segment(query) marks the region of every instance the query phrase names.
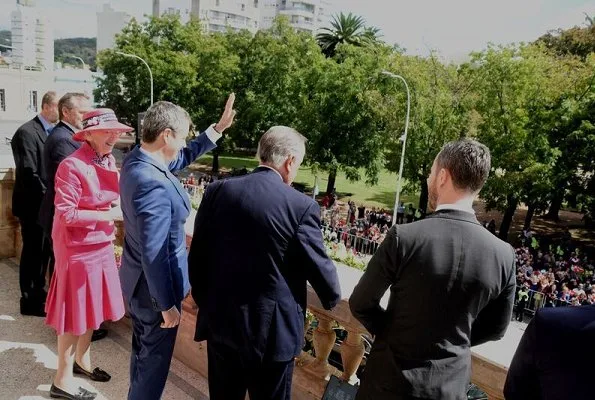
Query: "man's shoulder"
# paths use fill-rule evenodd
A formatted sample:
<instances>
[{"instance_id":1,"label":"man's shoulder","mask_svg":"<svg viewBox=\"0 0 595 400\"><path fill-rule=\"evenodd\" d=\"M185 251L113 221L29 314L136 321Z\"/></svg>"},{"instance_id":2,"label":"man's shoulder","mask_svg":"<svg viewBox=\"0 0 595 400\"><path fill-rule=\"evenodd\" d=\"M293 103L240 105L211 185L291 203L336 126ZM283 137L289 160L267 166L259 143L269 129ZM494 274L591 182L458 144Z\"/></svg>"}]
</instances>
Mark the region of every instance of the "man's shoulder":
<instances>
[{"instance_id":1,"label":"man's shoulder","mask_svg":"<svg viewBox=\"0 0 595 400\"><path fill-rule=\"evenodd\" d=\"M25 139L29 137L29 136L36 131L38 126L42 126L40 121L36 117L21 125L15 132L13 136L13 140L16 138Z\"/></svg>"},{"instance_id":2,"label":"man's shoulder","mask_svg":"<svg viewBox=\"0 0 595 400\"><path fill-rule=\"evenodd\" d=\"M595 305L585 305L587 306L544 308L537 311L534 318L541 329L546 328L556 330L560 329L564 330L576 328L577 329L583 329L585 325L589 324L592 325L591 332L595 332L595 325L592 324L595 319Z\"/></svg>"}]
</instances>

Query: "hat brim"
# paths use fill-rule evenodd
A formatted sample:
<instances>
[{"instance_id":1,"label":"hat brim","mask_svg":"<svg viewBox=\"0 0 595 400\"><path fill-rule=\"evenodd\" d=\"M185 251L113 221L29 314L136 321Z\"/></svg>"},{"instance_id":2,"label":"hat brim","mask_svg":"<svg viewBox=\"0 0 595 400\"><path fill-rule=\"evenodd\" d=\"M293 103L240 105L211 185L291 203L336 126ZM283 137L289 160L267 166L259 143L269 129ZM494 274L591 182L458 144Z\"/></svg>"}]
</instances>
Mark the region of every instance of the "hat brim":
<instances>
[{"instance_id":1,"label":"hat brim","mask_svg":"<svg viewBox=\"0 0 595 400\"><path fill-rule=\"evenodd\" d=\"M92 126L77 132L73 135L73 139L77 141L85 141L85 134L89 132L98 131L105 131L123 133L130 132L135 129L117 121L109 121L99 124L101 125Z\"/></svg>"}]
</instances>

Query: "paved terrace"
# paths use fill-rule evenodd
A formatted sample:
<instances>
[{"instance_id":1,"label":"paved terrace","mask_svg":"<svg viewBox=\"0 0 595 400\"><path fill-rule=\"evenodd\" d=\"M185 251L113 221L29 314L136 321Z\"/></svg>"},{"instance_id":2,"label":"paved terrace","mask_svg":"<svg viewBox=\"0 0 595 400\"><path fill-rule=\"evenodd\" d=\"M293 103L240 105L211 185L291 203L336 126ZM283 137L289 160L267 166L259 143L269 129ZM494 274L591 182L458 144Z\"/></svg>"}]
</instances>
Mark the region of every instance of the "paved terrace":
<instances>
[{"instance_id":1,"label":"paved terrace","mask_svg":"<svg viewBox=\"0 0 595 400\"><path fill-rule=\"evenodd\" d=\"M44 324L44 319L39 317L22 316L19 311L20 290L18 280L18 266L13 258L0 260L0 372L0 400L29 400L50 399L49 391L57 364L55 332ZM95 366L100 366L112 375L111 382L101 383L79 378L80 385L89 390L100 393L97 399L126 399L128 385L131 331L125 320L119 322L106 324L109 331L108 337L92 344L92 358ZM172 400L208 399L208 386L205 378L174 359L171 368L163 399Z\"/></svg>"}]
</instances>

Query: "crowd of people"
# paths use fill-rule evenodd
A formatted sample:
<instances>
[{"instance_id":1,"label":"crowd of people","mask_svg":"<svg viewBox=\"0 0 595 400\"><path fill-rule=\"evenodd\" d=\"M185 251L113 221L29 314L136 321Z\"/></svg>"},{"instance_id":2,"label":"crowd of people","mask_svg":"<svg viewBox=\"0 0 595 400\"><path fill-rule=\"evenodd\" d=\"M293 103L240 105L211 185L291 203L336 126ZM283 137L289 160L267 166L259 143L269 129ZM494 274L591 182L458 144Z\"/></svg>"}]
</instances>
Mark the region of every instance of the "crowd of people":
<instances>
[{"instance_id":1,"label":"crowd of people","mask_svg":"<svg viewBox=\"0 0 595 400\"><path fill-rule=\"evenodd\" d=\"M594 273L595 265L594 260L581 252L578 248L573 251L566 252L559 246L544 250L523 246L516 249L517 281L518 292L517 297L517 319L522 321L524 309L534 310L541 307L573 306L595 304L595 278Z\"/></svg>"},{"instance_id":2,"label":"crowd of people","mask_svg":"<svg viewBox=\"0 0 595 400\"><path fill-rule=\"evenodd\" d=\"M373 255L385 237L392 224L392 215L390 210L373 208L367 209L363 204L358 207L352 199L347 202L346 207L337 201L334 189L330 194L322 199L321 215L322 228L325 239L332 242L343 243L347 249L352 251L356 255ZM406 207L402 202L398 209L397 218L397 224L409 223L421 219L423 215L419 209L414 208L411 204Z\"/></svg>"}]
</instances>

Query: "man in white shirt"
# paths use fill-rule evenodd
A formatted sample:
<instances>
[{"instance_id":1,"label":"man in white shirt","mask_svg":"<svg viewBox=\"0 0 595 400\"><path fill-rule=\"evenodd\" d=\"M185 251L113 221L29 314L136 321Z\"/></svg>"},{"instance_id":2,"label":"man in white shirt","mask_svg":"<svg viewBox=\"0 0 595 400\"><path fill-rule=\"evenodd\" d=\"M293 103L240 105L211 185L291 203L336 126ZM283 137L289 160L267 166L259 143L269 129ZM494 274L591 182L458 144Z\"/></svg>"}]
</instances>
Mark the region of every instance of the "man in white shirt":
<instances>
[{"instance_id":1,"label":"man in white shirt","mask_svg":"<svg viewBox=\"0 0 595 400\"><path fill-rule=\"evenodd\" d=\"M515 256L513 248L490 233L477 221L472 204L487 179L490 168L490 154L487 147L473 140L464 139L446 144L435 159L428 182L430 208L437 211L425 219L403 225L394 225L368 265L367 269L350 298L350 307L353 314L376 338L366 364L365 374L356 399L466 399L466 391L470 378L471 354L470 347L491 340L498 340L503 336L511 318L515 291ZM390 296L387 309L380 307L380 300L390 287Z\"/></svg>"}]
</instances>

